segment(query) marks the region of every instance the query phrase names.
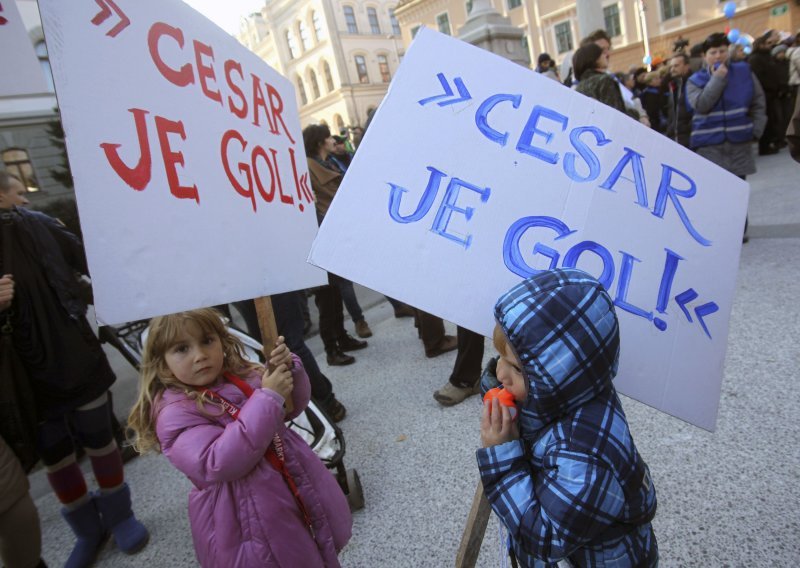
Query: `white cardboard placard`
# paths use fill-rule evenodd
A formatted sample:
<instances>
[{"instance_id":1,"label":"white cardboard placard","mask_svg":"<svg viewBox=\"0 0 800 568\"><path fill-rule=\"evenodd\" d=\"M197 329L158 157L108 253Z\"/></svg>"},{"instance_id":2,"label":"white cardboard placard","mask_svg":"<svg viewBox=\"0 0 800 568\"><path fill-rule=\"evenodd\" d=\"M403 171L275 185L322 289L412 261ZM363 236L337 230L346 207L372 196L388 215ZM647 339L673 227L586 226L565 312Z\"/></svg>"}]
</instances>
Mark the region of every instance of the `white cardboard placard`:
<instances>
[{"instance_id":1,"label":"white cardboard placard","mask_svg":"<svg viewBox=\"0 0 800 568\"><path fill-rule=\"evenodd\" d=\"M309 260L320 267L488 336L494 326L493 307L498 297L533 270L574 265L598 277L615 300L621 325L621 361L616 383L621 392L703 428L714 430L749 187L745 182L615 110L486 51L429 30L419 32L376 115L315 240Z\"/></svg>"},{"instance_id":2,"label":"white cardboard placard","mask_svg":"<svg viewBox=\"0 0 800 568\"><path fill-rule=\"evenodd\" d=\"M42 69L15 1L11 0L0 3L0 69L3 79L0 83L0 97L12 97L46 93L47 89Z\"/></svg>"},{"instance_id":3,"label":"white cardboard placard","mask_svg":"<svg viewBox=\"0 0 800 568\"><path fill-rule=\"evenodd\" d=\"M317 227L293 85L254 54L180 0L140 0L136 2L40 0L40 8L60 104L94 290L98 321L110 324L319 285L325 282L325 273L304 262Z\"/></svg>"}]
</instances>

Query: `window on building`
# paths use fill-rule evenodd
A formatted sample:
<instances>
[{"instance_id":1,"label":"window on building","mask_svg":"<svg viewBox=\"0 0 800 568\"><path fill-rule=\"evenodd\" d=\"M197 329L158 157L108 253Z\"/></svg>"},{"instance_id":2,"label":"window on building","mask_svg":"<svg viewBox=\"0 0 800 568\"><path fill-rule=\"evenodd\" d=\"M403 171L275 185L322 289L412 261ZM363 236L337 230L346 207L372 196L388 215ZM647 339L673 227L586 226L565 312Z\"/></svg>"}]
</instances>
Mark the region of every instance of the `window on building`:
<instances>
[{"instance_id":1,"label":"window on building","mask_svg":"<svg viewBox=\"0 0 800 568\"><path fill-rule=\"evenodd\" d=\"M610 37L616 37L622 35L620 19L619 7L617 3L603 7L603 10L605 29Z\"/></svg>"},{"instance_id":2,"label":"window on building","mask_svg":"<svg viewBox=\"0 0 800 568\"><path fill-rule=\"evenodd\" d=\"M40 41L35 46L35 51L40 63L47 87L49 92L55 92L54 82L50 63L46 45L44 41Z\"/></svg>"},{"instance_id":3,"label":"window on building","mask_svg":"<svg viewBox=\"0 0 800 568\"><path fill-rule=\"evenodd\" d=\"M469 16L471 11L472 11L473 1L474 0L467 0L465 3L465 5L467 16Z\"/></svg>"},{"instance_id":4,"label":"window on building","mask_svg":"<svg viewBox=\"0 0 800 568\"><path fill-rule=\"evenodd\" d=\"M573 49L573 43L571 25L569 21L565 21L555 25L554 30L555 31L556 43L558 53L562 53L567 52Z\"/></svg>"},{"instance_id":5,"label":"window on building","mask_svg":"<svg viewBox=\"0 0 800 568\"><path fill-rule=\"evenodd\" d=\"M323 61L323 72L326 85L328 92L334 91L334 85L331 70L329 65L327 61Z\"/></svg>"},{"instance_id":6,"label":"window on building","mask_svg":"<svg viewBox=\"0 0 800 568\"><path fill-rule=\"evenodd\" d=\"M289 53L291 59L295 59L298 55L298 50L296 42L294 37L291 31L286 30L285 37L287 46Z\"/></svg>"},{"instance_id":7,"label":"window on building","mask_svg":"<svg viewBox=\"0 0 800 568\"><path fill-rule=\"evenodd\" d=\"M312 14L312 23L314 28L316 39L318 42L322 40L324 36L324 31L321 18L318 11L314 11Z\"/></svg>"},{"instance_id":8,"label":"window on building","mask_svg":"<svg viewBox=\"0 0 800 568\"><path fill-rule=\"evenodd\" d=\"M381 79L383 83L389 83L391 80L391 75L389 67L388 59L386 55L378 55L377 58Z\"/></svg>"},{"instance_id":9,"label":"window on building","mask_svg":"<svg viewBox=\"0 0 800 568\"><path fill-rule=\"evenodd\" d=\"M507 0L507 6L509 10L519 7L522 3L522 0Z\"/></svg>"},{"instance_id":10,"label":"window on building","mask_svg":"<svg viewBox=\"0 0 800 568\"><path fill-rule=\"evenodd\" d=\"M310 70L309 75L309 81L311 86L312 96L314 100L320 97L321 94L316 74L314 70Z\"/></svg>"},{"instance_id":11,"label":"window on building","mask_svg":"<svg viewBox=\"0 0 800 568\"><path fill-rule=\"evenodd\" d=\"M450 26L449 17L446 12L436 16L436 21L438 29L442 34L451 35L451 30Z\"/></svg>"},{"instance_id":12,"label":"window on building","mask_svg":"<svg viewBox=\"0 0 800 568\"><path fill-rule=\"evenodd\" d=\"M394 7L389 10L389 16L392 28L392 32L396 35L401 35L401 29L398 21L396 17Z\"/></svg>"},{"instance_id":13,"label":"window on building","mask_svg":"<svg viewBox=\"0 0 800 568\"><path fill-rule=\"evenodd\" d=\"M298 30L301 41L302 46L304 51L308 51L311 47L311 39L309 31L307 25L303 20L298 23Z\"/></svg>"},{"instance_id":14,"label":"window on building","mask_svg":"<svg viewBox=\"0 0 800 568\"><path fill-rule=\"evenodd\" d=\"M28 192L34 192L39 191L40 186L36 179L35 173L27 151L19 148L9 148L2 151L2 159L5 165L4 167L7 173L14 175L20 179Z\"/></svg>"},{"instance_id":15,"label":"window on building","mask_svg":"<svg viewBox=\"0 0 800 568\"><path fill-rule=\"evenodd\" d=\"M682 9L681 0L660 0L662 20L667 20L672 18L677 17L682 15Z\"/></svg>"},{"instance_id":16,"label":"window on building","mask_svg":"<svg viewBox=\"0 0 800 568\"><path fill-rule=\"evenodd\" d=\"M411 28L411 37L413 40L421 28L420 24Z\"/></svg>"},{"instance_id":17,"label":"window on building","mask_svg":"<svg viewBox=\"0 0 800 568\"><path fill-rule=\"evenodd\" d=\"M522 52L524 53L528 53L529 51L529 40L527 35L523 35L521 38L521 44Z\"/></svg>"},{"instance_id":18,"label":"window on building","mask_svg":"<svg viewBox=\"0 0 800 568\"><path fill-rule=\"evenodd\" d=\"M358 29L353 7L349 6L344 6L343 10L347 27L348 33L354 34L358 34Z\"/></svg>"},{"instance_id":19,"label":"window on building","mask_svg":"<svg viewBox=\"0 0 800 568\"><path fill-rule=\"evenodd\" d=\"M377 35L381 34L380 24L378 18L377 12L375 8L367 8L367 13L370 26L372 34Z\"/></svg>"},{"instance_id":20,"label":"window on building","mask_svg":"<svg viewBox=\"0 0 800 568\"><path fill-rule=\"evenodd\" d=\"M303 81L301 77L297 75L296 79L298 92L302 106L308 103L308 100Z\"/></svg>"},{"instance_id":21,"label":"window on building","mask_svg":"<svg viewBox=\"0 0 800 568\"><path fill-rule=\"evenodd\" d=\"M369 83L369 81L366 62L364 56L360 55L356 55L354 59L355 61L358 77L359 83Z\"/></svg>"}]
</instances>

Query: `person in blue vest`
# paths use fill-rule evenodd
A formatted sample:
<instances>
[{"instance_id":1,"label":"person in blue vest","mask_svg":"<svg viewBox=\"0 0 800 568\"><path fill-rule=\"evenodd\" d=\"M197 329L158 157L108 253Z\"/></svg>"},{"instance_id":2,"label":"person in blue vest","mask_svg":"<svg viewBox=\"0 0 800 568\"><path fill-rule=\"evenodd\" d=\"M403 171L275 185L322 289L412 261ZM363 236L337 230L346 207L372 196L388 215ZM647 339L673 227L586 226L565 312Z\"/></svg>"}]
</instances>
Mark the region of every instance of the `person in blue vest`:
<instances>
[{"instance_id":1,"label":"person in blue vest","mask_svg":"<svg viewBox=\"0 0 800 568\"><path fill-rule=\"evenodd\" d=\"M746 62L728 62L730 42L724 33L718 32L710 35L703 43L704 67L690 76L687 85L687 99L690 109L694 112L689 146L702 156L743 179L756 172L755 160L752 143L760 138L766 125L766 105L763 89ZM743 241L747 242L747 221Z\"/></svg>"}]
</instances>

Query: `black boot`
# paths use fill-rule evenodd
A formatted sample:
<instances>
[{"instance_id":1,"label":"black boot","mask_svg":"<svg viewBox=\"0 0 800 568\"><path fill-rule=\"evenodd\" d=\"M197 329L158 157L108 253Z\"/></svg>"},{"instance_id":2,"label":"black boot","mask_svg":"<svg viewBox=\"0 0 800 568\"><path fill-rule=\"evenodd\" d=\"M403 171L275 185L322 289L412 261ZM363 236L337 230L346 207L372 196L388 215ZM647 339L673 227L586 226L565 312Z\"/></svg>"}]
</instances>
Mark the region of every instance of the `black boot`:
<instances>
[{"instance_id":1,"label":"black boot","mask_svg":"<svg viewBox=\"0 0 800 568\"><path fill-rule=\"evenodd\" d=\"M328 365L335 366L344 366L349 365L355 362L355 358L342 352L339 348L330 350L326 350L327 357L327 361Z\"/></svg>"},{"instance_id":2,"label":"black boot","mask_svg":"<svg viewBox=\"0 0 800 568\"><path fill-rule=\"evenodd\" d=\"M358 340L346 333L337 340L338 347L341 351L345 352L358 350L366 348L369 342Z\"/></svg>"}]
</instances>

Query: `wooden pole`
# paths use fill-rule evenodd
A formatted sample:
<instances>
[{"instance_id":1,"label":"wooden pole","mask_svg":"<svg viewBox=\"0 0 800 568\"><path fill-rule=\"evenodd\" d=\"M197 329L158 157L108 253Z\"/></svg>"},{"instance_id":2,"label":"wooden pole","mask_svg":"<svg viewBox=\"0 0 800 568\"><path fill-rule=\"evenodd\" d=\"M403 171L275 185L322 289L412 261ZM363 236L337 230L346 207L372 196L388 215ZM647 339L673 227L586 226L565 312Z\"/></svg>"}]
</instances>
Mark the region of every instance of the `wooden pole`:
<instances>
[{"instance_id":1,"label":"wooden pole","mask_svg":"<svg viewBox=\"0 0 800 568\"><path fill-rule=\"evenodd\" d=\"M456 568L473 568L476 564L491 511L491 507L485 495L482 483L479 480L475 493L472 505L462 537L456 559Z\"/></svg>"},{"instance_id":2,"label":"wooden pole","mask_svg":"<svg viewBox=\"0 0 800 568\"><path fill-rule=\"evenodd\" d=\"M278 338L278 332L270 296L263 296L254 300L262 340L263 350L267 364L268 372L274 371L269 363L269 355L276 343ZM291 397L285 401L285 405L287 413L291 412L293 408L293 403Z\"/></svg>"}]
</instances>

